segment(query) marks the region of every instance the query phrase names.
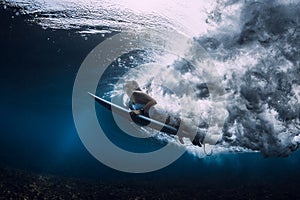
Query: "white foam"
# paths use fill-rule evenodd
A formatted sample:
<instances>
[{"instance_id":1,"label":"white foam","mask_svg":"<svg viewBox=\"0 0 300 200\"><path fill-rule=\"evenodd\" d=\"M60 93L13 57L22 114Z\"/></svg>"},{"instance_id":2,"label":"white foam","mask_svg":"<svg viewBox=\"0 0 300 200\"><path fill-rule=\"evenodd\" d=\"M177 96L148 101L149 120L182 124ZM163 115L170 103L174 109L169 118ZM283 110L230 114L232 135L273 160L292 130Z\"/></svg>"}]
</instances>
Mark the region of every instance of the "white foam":
<instances>
[{"instance_id":1,"label":"white foam","mask_svg":"<svg viewBox=\"0 0 300 200\"><path fill-rule=\"evenodd\" d=\"M266 4L264 0L250 1L213 0L201 1L197 0L185 1L180 0L150 1L122 0L76 0L8 0L9 3L23 7L25 12L30 13L37 17L32 20L46 28L54 28L64 29L89 27L80 34L105 34L115 30L133 31L138 34L144 29L153 29L164 33L168 30L173 30L180 33L196 43L193 38L212 38L218 41L219 45L211 52L211 58L207 55L201 55L190 46L186 45L181 45L181 41L171 36L161 35L155 35L163 41L171 40L178 51L167 54L162 44L159 52L154 52L153 58L156 62L149 65L140 65L121 78L137 80L141 86L151 85L148 89L150 95L156 98L161 108L187 119L191 119L196 124L202 121L210 121L215 128L209 131L222 133L222 125L218 123L228 117L227 106L231 109L230 114L231 120L227 131L229 141L216 146L214 152L235 151L251 151L244 146L260 150L266 155L282 155L289 154L291 145L299 145L299 118L295 117L295 113L299 112L300 93L299 78L295 77L295 63L285 55L294 52L298 53L295 28L293 23L300 23L298 18L294 22L282 25L276 23L276 27L282 26L286 33L282 34L267 30L268 26L272 26L269 21L264 22L268 17L262 15L273 15L276 9L271 13L264 13L266 9L280 5L280 17L295 18L287 15L291 12L293 14L298 12L293 4L297 4L300 0L273 1ZM188 57L198 73L182 73L167 65L172 65L174 61ZM196 85L204 82L209 86L210 98L204 99L197 99L195 93ZM242 32L250 29L258 39L249 40L244 43L237 44ZM205 156L203 149L192 146L187 146L188 151L199 157ZM116 85L115 90L107 95L119 95L123 93L121 85ZM159 139L171 141L178 144L173 138L158 134ZM174 94L164 94L164 87L169 88ZM104 26L110 27L107 32L96 28ZM281 79L286 86L279 89ZM292 90L289 94L285 94L290 85ZM244 87L245 92L247 97L240 93ZM222 94L224 88L228 89L227 93ZM258 18L253 18L257 14Z\"/></svg>"}]
</instances>

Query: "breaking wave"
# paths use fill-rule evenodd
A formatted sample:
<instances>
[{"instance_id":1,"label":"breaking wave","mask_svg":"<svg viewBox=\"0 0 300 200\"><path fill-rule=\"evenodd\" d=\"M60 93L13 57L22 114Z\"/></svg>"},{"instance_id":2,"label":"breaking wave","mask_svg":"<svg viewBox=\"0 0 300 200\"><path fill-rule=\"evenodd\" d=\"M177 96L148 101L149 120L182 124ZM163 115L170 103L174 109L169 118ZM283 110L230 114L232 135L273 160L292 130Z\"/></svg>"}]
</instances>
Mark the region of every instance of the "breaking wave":
<instances>
[{"instance_id":1,"label":"breaking wave","mask_svg":"<svg viewBox=\"0 0 300 200\"><path fill-rule=\"evenodd\" d=\"M259 151L265 156L287 156L299 148L300 140L300 6L300 0L276 1L219 0L215 1L198 1L194 0L186 2L178 1L151 1L147 3L127 0L111 1L34 0L30 1L14 0L5 1L4 6L9 5L19 7L18 14L27 14L33 17L29 19L45 28L58 29L75 29L81 34L85 36L96 33L104 34L116 31L141 32L146 29L161 32L173 30L192 40L189 55L185 55L180 52L171 53L165 51L163 46L157 51L133 53L123 60L133 60L128 67L122 59L118 60L117 67L128 70L126 75L122 74L123 79L136 79L150 94L156 98L162 108L181 115L192 120L201 125L203 131L207 131L209 126L215 125L222 137L222 142L214 147L214 152L240 151L238 152ZM197 147L187 146L189 151L198 156L204 156L203 151ZM206 72L202 70L203 65L196 62L199 58L210 61ZM116 85L110 95L122 94L121 83ZM193 46L201 45L205 51L194 51ZM174 140L164 135L155 135L162 140ZM223 121L222 126L218 124L219 118L214 124L214 119L220 117ZM168 37L162 34L160 39L168 42ZM121 73L114 76L119 79ZM213 94L219 94L216 99ZM143 58L136 61L136 57ZM186 57L190 58L188 62Z\"/></svg>"}]
</instances>

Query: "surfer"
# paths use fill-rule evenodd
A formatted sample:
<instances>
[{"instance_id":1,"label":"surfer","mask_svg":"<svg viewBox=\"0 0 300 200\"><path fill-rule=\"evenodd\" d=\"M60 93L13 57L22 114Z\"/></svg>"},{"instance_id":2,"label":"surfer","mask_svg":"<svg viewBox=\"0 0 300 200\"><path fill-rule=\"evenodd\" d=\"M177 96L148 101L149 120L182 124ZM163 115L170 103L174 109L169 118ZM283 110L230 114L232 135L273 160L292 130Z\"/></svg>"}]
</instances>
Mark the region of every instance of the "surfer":
<instances>
[{"instance_id":1,"label":"surfer","mask_svg":"<svg viewBox=\"0 0 300 200\"><path fill-rule=\"evenodd\" d=\"M129 106L134 114L139 115L144 115L153 119L175 127L178 131L177 135L181 143L184 143L182 138L185 137L190 139L193 144L201 147L204 140L205 135L202 133L200 133L198 127L179 118L180 117L175 117L170 115L165 111L161 110L156 107L157 101L149 95L141 90L137 82L133 80L130 80L125 83L123 87L124 90L130 99Z\"/></svg>"}]
</instances>

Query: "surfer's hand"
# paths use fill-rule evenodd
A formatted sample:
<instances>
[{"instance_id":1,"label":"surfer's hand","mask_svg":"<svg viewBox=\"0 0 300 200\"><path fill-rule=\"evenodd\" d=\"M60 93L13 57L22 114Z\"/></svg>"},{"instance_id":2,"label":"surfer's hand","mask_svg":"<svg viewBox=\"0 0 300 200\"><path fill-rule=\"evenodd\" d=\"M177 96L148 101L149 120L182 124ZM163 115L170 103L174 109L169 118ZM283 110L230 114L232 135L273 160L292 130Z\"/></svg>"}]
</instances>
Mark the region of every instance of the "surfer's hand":
<instances>
[{"instance_id":1,"label":"surfer's hand","mask_svg":"<svg viewBox=\"0 0 300 200\"><path fill-rule=\"evenodd\" d=\"M142 111L140 110L133 110L132 112L137 115L143 114L142 113Z\"/></svg>"}]
</instances>

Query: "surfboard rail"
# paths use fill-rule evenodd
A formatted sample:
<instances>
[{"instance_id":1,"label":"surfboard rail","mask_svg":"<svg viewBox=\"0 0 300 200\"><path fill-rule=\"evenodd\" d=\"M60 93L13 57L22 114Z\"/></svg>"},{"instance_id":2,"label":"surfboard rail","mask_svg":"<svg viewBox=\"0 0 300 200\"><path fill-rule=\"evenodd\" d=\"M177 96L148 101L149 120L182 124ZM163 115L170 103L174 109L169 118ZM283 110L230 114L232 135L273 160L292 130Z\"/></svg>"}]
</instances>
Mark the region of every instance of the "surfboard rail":
<instances>
[{"instance_id":1,"label":"surfboard rail","mask_svg":"<svg viewBox=\"0 0 300 200\"><path fill-rule=\"evenodd\" d=\"M107 109L121 116L126 120L137 123L139 125L145 125L151 128L168 134L175 135L176 135L178 131L177 128L150 118L143 115L138 115L131 111L131 110L115 104L111 102L99 97L92 93L88 92L89 95L94 98L97 103Z\"/></svg>"}]
</instances>

